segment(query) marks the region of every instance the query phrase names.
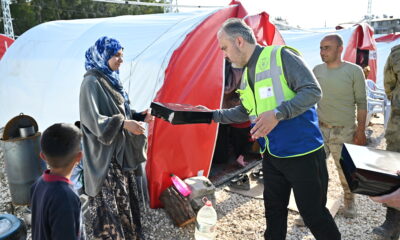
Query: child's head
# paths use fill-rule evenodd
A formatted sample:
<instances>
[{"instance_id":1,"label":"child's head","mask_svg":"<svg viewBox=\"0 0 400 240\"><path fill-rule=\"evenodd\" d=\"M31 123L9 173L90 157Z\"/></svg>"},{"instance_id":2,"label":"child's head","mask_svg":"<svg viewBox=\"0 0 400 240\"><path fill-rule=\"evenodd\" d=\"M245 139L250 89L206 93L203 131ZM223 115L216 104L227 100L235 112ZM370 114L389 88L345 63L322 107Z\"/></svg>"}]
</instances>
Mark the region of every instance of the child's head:
<instances>
[{"instance_id":1,"label":"child's head","mask_svg":"<svg viewBox=\"0 0 400 240\"><path fill-rule=\"evenodd\" d=\"M46 160L50 168L66 168L73 165L81 159L82 155L80 143L81 137L81 133L79 129L75 126L71 124L58 123L51 126L44 131L41 138L41 157Z\"/></svg>"}]
</instances>

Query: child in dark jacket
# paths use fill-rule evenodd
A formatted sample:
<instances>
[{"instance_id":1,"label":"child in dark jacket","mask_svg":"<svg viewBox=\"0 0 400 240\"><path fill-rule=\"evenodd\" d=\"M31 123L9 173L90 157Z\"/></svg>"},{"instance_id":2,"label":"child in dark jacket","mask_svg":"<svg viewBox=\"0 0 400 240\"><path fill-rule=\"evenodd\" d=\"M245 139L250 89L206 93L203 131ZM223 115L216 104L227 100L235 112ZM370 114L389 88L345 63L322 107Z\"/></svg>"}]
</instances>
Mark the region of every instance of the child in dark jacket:
<instances>
[{"instance_id":1,"label":"child in dark jacket","mask_svg":"<svg viewBox=\"0 0 400 240\"><path fill-rule=\"evenodd\" d=\"M79 198L73 189L73 184L70 179L73 168L79 163L82 157L81 144L80 146L81 135L80 130L73 125L59 123L52 125L44 131L41 140L41 151L40 155L47 163L50 169L45 171L43 175L34 183L31 189L32 229L32 240L79 240L84 239L84 233L81 218L81 203Z\"/></svg>"}]
</instances>

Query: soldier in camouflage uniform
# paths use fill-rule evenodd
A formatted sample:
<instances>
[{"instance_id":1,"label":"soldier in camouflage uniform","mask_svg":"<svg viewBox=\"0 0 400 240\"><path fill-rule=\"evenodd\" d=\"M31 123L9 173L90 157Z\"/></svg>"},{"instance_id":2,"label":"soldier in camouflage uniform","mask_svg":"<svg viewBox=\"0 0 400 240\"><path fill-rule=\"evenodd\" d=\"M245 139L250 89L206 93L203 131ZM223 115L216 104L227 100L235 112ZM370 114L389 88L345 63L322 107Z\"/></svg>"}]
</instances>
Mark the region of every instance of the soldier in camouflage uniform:
<instances>
[{"instance_id":1,"label":"soldier in camouflage uniform","mask_svg":"<svg viewBox=\"0 0 400 240\"><path fill-rule=\"evenodd\" d=\"M385 65L384 72L384 83L385 91L389 100L391 101L391 115L387 127L385 135L387 145L386 150L391 151L400 152L400 45L393 47ZM381 226L374 228L373 232L383 237L383 239L398 239L400 234L400 211L388 206L385 221Z\"/></svg>"},{"instance_id":2,"label":"soldier in camouflage uniform","mask_svg":"<svg viewBox=\"0 0 400 240\"><path fill-rule=\"evenodd\" d=\"M391 101L391 116L387 127L385 136L387 144L387 149L385 150L400 152L400 89L400 45L396 45L398 46L393 47L386 63L384 71L384 83L385 91L389 100Z\"/></svg>"},{"instance_id":3,"label":"soldier in camouflage uniform","mask_svg":"<svg viewBox=\"0 0 400 240\"><path fill-rule=\"evenodd\" d=\"M321 58L324 63L314 67L313 71L321 87L323 94L322 98L318 104L318 110L319 124L324 140L324 144L327 158L332 154L344 193L344 201L343 216L352 218L356 216L355 200L354 195L350 190L341 167L340 162L341 151L344 143L351 143L365 146L366 142L365 130L367 109L367 100L364 74L361 68L357 65L342 60L341 56L343 49L343 41L339 34L331 34L326 36L321 40L320 47L320 52Z\"/></svg>"}]
</instances>

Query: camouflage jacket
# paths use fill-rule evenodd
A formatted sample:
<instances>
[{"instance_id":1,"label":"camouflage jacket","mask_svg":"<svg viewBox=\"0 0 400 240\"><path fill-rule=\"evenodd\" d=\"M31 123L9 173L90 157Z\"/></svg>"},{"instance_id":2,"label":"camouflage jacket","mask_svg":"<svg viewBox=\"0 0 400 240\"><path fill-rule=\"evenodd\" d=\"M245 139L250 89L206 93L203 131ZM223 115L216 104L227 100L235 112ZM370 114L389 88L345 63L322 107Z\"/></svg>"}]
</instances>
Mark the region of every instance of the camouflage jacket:
<instances>
[{"instance_id":1,"label":"camouflage jacket","mask_svg":"<svg viewBox=\"0 0 400 240\"><path fill-rule=\"evenodd\" d=\"M388 97L391 101L392 105L391 104L392 109L400 109L400 45L395 45L397 46L393 47L385 65L384 72L384 85L385 91Z\"/></svg>"}]
</instances>

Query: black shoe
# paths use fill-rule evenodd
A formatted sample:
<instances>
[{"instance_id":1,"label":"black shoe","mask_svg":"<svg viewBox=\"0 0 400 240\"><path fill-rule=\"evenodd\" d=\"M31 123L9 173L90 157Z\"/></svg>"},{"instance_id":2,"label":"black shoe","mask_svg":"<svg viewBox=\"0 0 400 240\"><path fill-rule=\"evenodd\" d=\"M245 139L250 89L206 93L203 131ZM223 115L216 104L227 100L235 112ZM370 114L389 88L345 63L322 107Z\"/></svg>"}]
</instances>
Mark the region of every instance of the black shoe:
<instances>
[{"instance_id":1,"label":"black shoe","mask_svg":"<svg viewBox=\"0 0 400 240\"><path fill-rule=\"evenodd\" d=\"M249 177L245 174L240 174L237 177L233 178L230 182L230 187L245 190L250 190L250 186Z\"/></svg>"},{"instance_id":2,"label":"black shoe","mask_svg":"<svg viewBox=\"0 0 400 240\"><path fill-rule=\"evenodd\" d=\"M257 180L257 181L262 183L263 181L263 169L261 168L257 170L255 170L250 174L253 180Z\"/></svg>"}]
</instances>

